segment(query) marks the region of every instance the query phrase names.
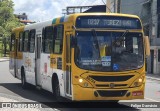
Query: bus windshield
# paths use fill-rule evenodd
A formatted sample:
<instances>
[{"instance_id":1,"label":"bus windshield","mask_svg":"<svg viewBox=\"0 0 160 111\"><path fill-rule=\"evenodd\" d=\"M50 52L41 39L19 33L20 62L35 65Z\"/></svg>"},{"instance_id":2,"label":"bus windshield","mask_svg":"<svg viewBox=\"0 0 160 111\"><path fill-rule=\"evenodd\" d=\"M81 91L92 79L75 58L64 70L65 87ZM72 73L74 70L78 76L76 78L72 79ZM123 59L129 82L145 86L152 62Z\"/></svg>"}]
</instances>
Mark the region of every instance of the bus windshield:
<instances>
[{"instance_id":1,"label":"bus windshield","mask_svg":"<svg viewBox=\"0 0 160 111\"><path fill-rule=\"evenodd\" d=\"M105 71L110 72L123 71L137 69L142 67L144 63L144 57L143 44L142 33L120 32L109 32L99 31L93 32L97 34L95 34L94 35L92 31L78 31L76 32L77 42L77 46L75 49L75 62L77 66L83 69L95 71Z\"/></svg>"}]
</instances>

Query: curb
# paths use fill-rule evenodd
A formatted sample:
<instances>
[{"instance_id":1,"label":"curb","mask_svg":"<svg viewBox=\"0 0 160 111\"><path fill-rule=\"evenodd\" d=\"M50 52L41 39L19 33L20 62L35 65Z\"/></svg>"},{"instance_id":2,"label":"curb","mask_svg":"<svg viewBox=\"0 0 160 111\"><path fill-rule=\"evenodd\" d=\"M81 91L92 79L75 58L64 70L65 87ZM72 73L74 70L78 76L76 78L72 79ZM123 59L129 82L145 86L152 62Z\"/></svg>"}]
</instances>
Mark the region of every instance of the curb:
<instances>
[{"instance_id":1,"label":"curb","mask_svg":"<svg viewBox=\"0 0 160 111\"><path fill-rule=\"evenodd\" d=\"M158 78L146 76L147 79L155 80L160 81L160 79Z\"/></svg>"},{"instance_id":2,"label":"curb","mask_svg":"<svg viewBox=\"0 0 160 111\"><path fill-rule=\"evenodd\" d=\"M0 59L0 63L1 62L9 61L9 59Z\"/></svg>"}]
</instances>

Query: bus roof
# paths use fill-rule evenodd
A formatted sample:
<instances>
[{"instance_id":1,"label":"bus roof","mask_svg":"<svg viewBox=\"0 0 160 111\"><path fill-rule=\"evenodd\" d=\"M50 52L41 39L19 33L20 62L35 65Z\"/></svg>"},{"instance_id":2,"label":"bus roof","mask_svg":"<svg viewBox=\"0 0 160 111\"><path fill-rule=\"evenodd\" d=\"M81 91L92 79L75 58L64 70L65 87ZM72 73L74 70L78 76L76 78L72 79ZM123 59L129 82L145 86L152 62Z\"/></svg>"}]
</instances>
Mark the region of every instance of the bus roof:
<instances>
[{"instance_id":1,"label":"bus roof","mask_svg":"<svg viewBox=\"0 0 160 111\"><path fill-rule=\"evenodd\" d=\"M46 21L42 22L38 22L38 23L31 24L24 26L16 28L11 31L15 32L14 31L23 29L25 26L25 28L28 27L28 28L33 27L31 28L42 26L40 27L46 26L50 26L56 24L73 21L79 16L93 16L91 15L96 16L97 14L97 16L99 15L106 16L104 15L109 16L116 16L125 17L138 18L138 19L140 18L136 15L127 14L117 13L75 13L77 14L72 14L56 18Z\"/></svg>"},{"instance_id":2,"label":"bus roof","mask_svg":"<svg viewBox=\"0 0 160 111\"><path fill-rule=\"evenodd\" d=\"M138 19L140 18L136 15L127 14L117 13L75 13L77 14L72 14L65 16L64 16L58 18L54 18L52 22L52 24L54 24L58 23L56 24L61 23L68 21L68 22L71 21L75 20L75 18L77 18L79 16L97 16L95 15L99 16L97 15L104 16L116 16L125 17L138 18Z\"/></svg>"},{"instance_id":3,"label":"bus roof","mask_svg":"<svg viewBox=\"0 0 160 111\"><path fill-rule=\"evenodd\" d=\"M76 13L74 14L70 14L70 16L81 16L94 15L100 15L113 16L120 16L127 17L140 18L136 15L129 14L117 13Z\"/></svg>"}]
</instances>

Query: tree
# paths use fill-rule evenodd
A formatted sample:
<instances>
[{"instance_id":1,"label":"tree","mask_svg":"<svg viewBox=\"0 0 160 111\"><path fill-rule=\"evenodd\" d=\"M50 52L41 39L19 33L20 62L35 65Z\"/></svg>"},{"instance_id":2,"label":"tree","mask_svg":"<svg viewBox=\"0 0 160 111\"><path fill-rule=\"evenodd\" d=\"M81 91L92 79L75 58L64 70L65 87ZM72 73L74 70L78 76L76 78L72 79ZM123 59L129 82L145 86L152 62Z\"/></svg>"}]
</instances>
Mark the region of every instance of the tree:
<instances>
[{"instance_id":1,"label":"tree","mask_svg":"<svg viewBox=\"0 0 160 111\"><path fill-rule=\"evenodd\" d=\"M9 40L7 39L11 36L11 32L13 28L20 26L24 25L20 23L18 19L19 18L16 18L14 14L14 10L13 8L14 4L12 0L0 0L0 38L2 38L4 40ZM3 42L4 50L6 50L7 45L5 44L9 42L8 41L4 41L6 42Z\"/></svg>"}]
</instances>

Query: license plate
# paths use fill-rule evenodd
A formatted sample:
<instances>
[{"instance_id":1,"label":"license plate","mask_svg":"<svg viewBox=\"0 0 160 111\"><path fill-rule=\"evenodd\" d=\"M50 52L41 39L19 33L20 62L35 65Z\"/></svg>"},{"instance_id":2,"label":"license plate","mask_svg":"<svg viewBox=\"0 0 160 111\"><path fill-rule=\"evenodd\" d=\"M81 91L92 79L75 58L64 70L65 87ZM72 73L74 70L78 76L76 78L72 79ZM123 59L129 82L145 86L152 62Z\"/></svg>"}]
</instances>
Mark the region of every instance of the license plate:
<instances>
[{"instance_id":1,"label":"license plate","mask_svg":"<svg viewBox=\"0 0 160 111\"><path fill-rule=\"evenodd\" d=\"M132 91L132 96L142 96L143 95L143 91L134 91L133 93Z\"/></svg>"}]
</instances>

